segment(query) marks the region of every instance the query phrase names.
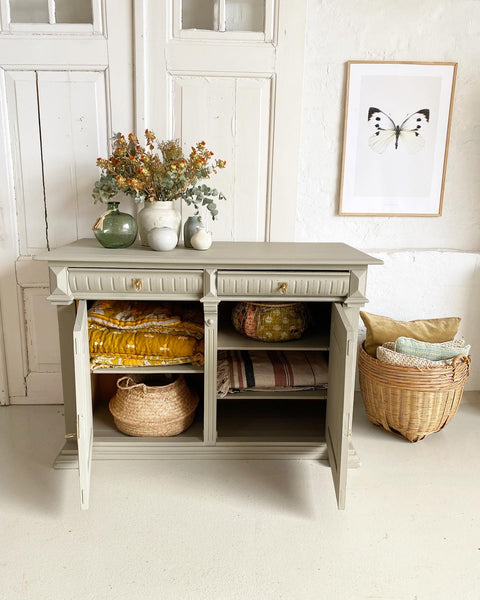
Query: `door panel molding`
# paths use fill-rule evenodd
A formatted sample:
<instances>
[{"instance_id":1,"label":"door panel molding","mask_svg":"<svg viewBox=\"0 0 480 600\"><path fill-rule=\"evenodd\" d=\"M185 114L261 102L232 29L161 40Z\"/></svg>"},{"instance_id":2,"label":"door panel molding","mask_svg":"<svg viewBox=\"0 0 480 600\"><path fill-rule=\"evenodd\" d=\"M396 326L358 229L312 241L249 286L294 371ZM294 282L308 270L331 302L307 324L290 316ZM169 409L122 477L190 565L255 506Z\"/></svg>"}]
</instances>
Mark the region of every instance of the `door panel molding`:
<instances>
[{"instance_id":1,"label":"door panel molding","mask_svg":"<svg viewBox=\"0 0 480 600\"><path fill-rule=\"evenodd\" d=\"M84 510L88 509L89 501L93 440L93 414L90 369L90 359L87 314L87 304L86 300L79 300L77 314L73 332L76 408L77 425L76 429L78 452L78 464L80 483L81 507Z\"/></svg>"},{"instance_id":2,"label":"door panel molding","mask_svg":"<svg viewBox=\"0 0 480 600\"><path fill-rule=\"evenodd\" d=\"M214 222L211 226L216 240L262 241L265 237L265 223L268 198L268 166L270 135L271 77L218 77L196 72L193 76L177 75L172 77L173 95L173 135L184 140L186 152L188 145L208 138L208 146L215 150L215 154L227 161L231 168L219 171L211 185L221 190L227 198L226 202L219 203L220 223ZM183 214L188 215L193 212L183 205Z\"/></svg>"},{"instance_id":3,"label":"door panel molding","mask_svg":"<svg viewBox=\"0 0 480 600\"><path fill-rule=\"evenodd\" d=\"M329 377L327 397L326 428L326 437L329 459L337 498L338 508L345 509L345 503L348 461L348 454L351 431L351 422L353 411L354 381L354 375L356 367L356 348L358 332L358 327L353 323L358 323L359 308L349 308L340 303L334 303L332 307L329 361Z\"/></svg>"}]
</instances>

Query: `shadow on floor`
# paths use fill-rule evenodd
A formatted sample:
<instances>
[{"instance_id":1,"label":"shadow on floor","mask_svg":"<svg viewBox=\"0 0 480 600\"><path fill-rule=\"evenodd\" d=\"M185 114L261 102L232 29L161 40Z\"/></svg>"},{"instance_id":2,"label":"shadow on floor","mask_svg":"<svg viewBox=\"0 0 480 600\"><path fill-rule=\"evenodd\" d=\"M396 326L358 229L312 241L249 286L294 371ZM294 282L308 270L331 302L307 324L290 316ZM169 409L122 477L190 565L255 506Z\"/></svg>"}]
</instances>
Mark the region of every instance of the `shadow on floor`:
<instances>
[{"instance_id":1,"label":"shadow on floor","mask_svg":"<svg viewBox=\"0 0 480 600\"><path fill-rule=\"evenodd\" d=\"M26 507L37 512L57 514L62 502L62 479L52 466L62 444L64 427L62 406L15 406L0 407L0 444L3 459L0 465L0 478L2 482L0 489L0 498L4 501L8 500L18 508Z\"/></svg>"}]
</instances>

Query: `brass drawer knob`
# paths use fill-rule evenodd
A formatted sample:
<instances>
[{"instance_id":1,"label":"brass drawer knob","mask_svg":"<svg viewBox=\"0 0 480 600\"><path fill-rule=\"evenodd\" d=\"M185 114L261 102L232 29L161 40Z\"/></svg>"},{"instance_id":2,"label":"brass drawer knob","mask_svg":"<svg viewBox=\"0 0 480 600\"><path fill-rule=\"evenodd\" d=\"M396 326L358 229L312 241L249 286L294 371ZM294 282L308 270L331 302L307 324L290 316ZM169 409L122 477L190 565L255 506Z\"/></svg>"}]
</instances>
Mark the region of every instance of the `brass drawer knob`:
<instances>
[{"instance_id":1,"label":"brass drawer knob","mask_svg":"<svg viewBox=\"0 0 480 600\"><path fill-rule=\"evenodd\" d=\"M142 286L143 284L142 279L138 278L133 278L132 281L133 289L134 287L135 291L139 292L142 290Z\"/></svg>"},{"instance_id":2,"label":"brass drawer knob","mask_svg":"<svg viewBox=\"0 0 480 600\"><path fill-rule=\"evenodd\" d=\"M278 287L280 294L284 295L287 292L288 288L288 282L279 282L279 286Z\"/></svg>"}]
</instances>

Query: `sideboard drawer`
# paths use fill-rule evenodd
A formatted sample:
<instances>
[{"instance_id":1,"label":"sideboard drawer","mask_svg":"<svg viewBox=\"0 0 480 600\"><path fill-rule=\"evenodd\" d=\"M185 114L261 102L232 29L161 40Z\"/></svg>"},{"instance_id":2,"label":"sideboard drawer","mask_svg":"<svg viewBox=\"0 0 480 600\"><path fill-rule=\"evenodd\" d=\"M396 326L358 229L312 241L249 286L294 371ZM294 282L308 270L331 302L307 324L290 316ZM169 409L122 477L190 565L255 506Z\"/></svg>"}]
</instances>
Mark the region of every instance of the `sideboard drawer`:
<instances>
[{"instance_id":1,"label":"sideboard drawer","mask_svg":"<svg viewBox=\"0 0 480 600\"><path fill-rule=\"evenodd\" d=\"M217 280L218 296L235 296L256 297L260 296L279 297L329 297L342 298L348 296L349 286L349 272L259 272L237 271L225 271L219 270Z\"/></svg>"},{"instance_id":2,"label":"sideboard drawer","mask_svg":"<svg viewBox=\"0 0 480 600\"><path fill-rule=\"evenodd\" d=\"M77 297L94 298L124 297L125 296L143 298L151 296L197 298L203 296L203 270L149 270L137 269L69 268L68 273L68 281L71 292Z\"/></svg>"}]
</instances>

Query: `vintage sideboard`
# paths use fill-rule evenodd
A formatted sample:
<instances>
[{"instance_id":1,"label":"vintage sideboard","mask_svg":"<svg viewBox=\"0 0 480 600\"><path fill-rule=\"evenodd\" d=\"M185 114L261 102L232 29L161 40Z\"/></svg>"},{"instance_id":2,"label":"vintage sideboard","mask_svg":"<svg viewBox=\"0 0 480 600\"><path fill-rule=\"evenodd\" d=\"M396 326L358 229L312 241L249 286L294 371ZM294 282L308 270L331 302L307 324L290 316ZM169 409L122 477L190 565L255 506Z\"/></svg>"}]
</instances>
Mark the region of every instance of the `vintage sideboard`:
<instances>
[{"instance_id":1,"label":"vintage sideboard","mask_svg":"<svg viewBox=\"0 0 480 600\"><path fill-rule=\"evenodd\" d=\"M343 243L299 243L215 242L207 252L179 247L169 252L158 252L139 246L114 250L101 248L95 239L83 239L35 257L49 262L50 284L50 301L57 306L60 337L66 435L66 442L55 463L56 468L79 468L82 508L88 508L92 459L212 458L315 459L328 461L332 472L338 507L344 509L348 464L356 457L351 440L359 308L364 306L368 265L383 264L379 260ZM198 301L203 306L205 355L204 366L184 365L156 367L119 367L90 371L87 317L88 302L97 299ZM92 388L100 379L113 374L120 376L133 371L138 374L166 372L184 373L196 380L203 395L197 420L182 434L170 438L126 436L117 430L108 411L108 396L92 404ZM247 392L217 400L217 352L221 350L262 350L310 350L328 352L328 391ZM228 318L223 318L235 301L250 300L259 301L299 301L307 303L316 315L315 324L301 339L282 343L264 343L242 336L234 330Z\"/></svg>"}]
</instances>

